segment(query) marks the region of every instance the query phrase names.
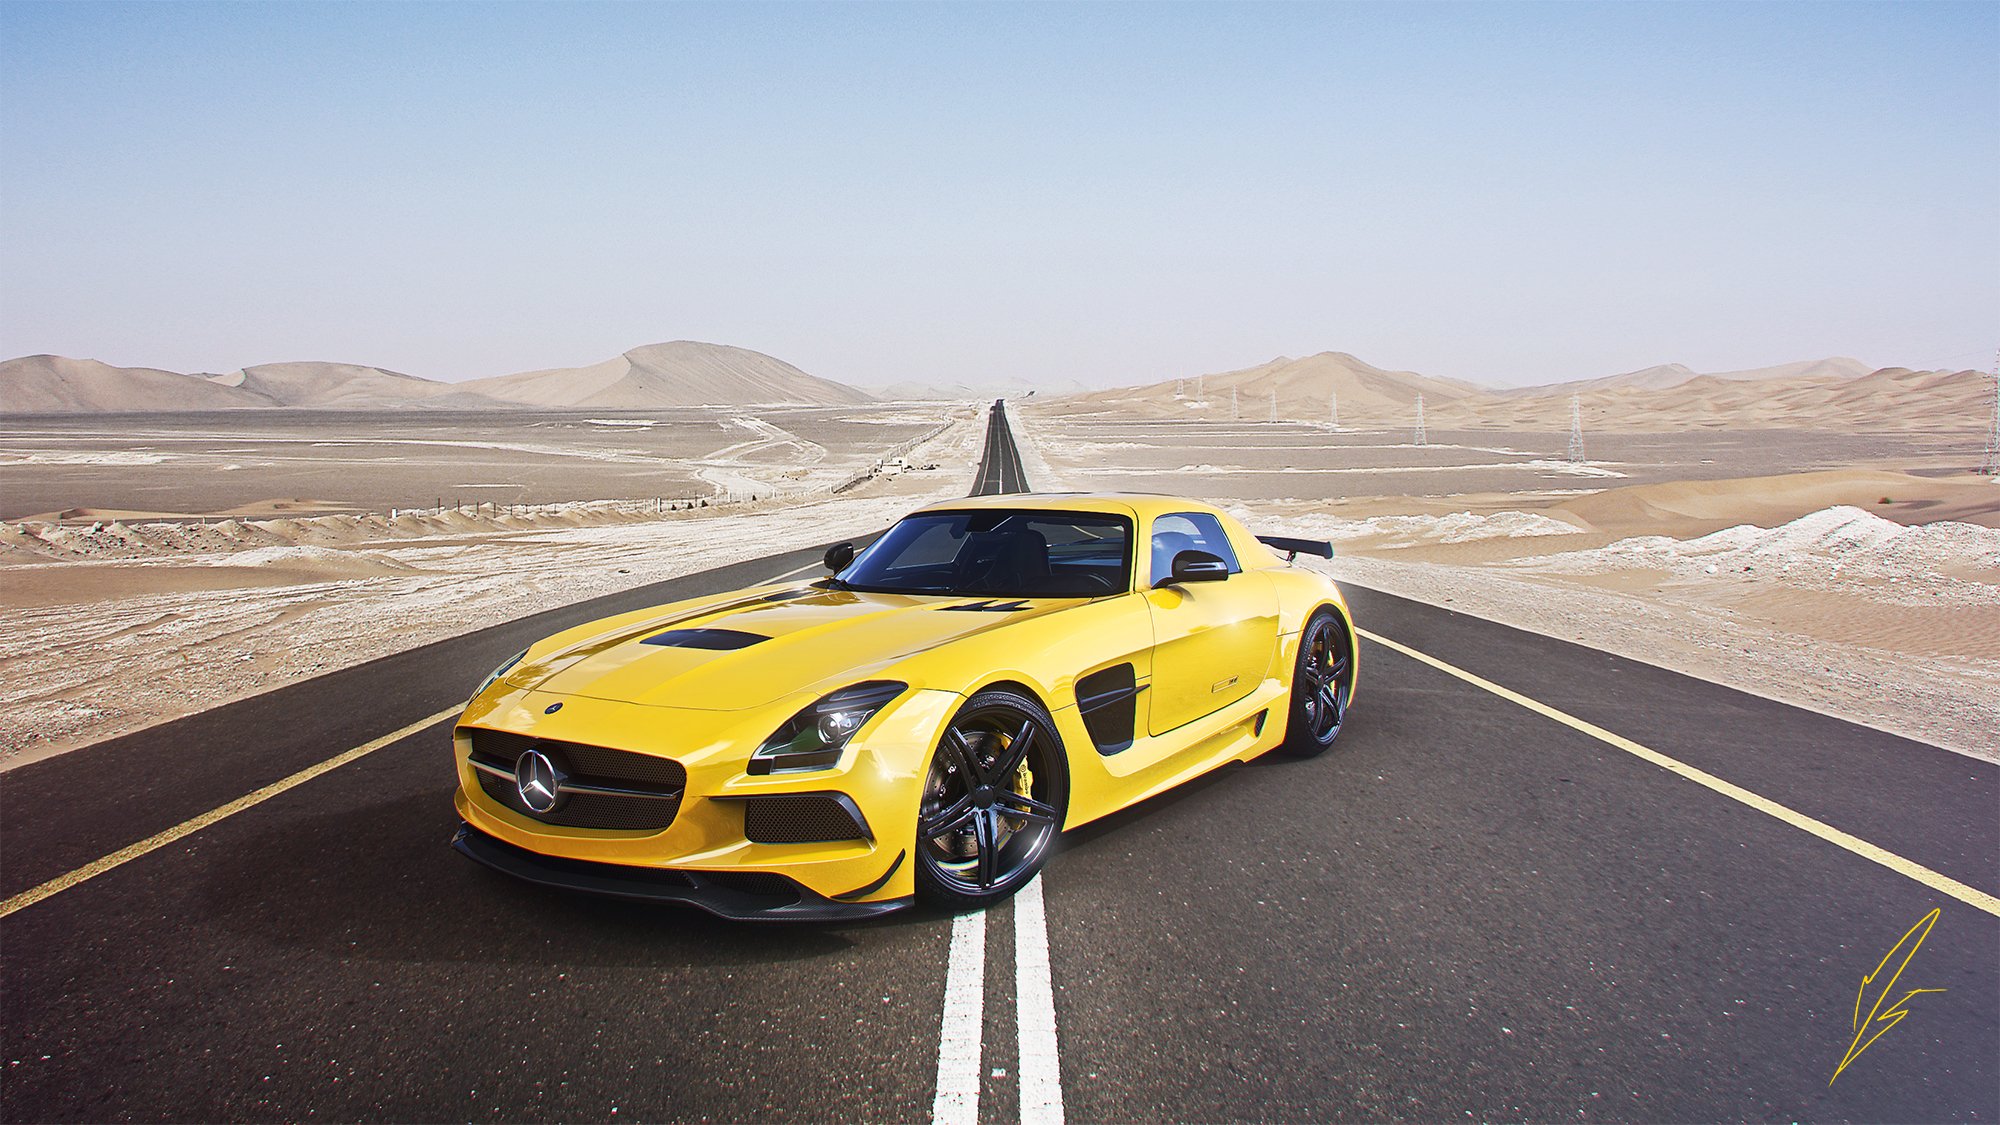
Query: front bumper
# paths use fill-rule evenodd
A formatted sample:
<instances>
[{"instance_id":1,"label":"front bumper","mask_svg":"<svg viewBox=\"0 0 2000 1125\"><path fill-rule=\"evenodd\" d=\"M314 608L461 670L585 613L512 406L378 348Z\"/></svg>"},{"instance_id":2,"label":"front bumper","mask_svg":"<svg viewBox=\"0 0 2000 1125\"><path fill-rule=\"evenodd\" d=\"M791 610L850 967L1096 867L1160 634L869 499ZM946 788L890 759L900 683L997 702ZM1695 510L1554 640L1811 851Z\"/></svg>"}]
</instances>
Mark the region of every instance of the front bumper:
<instances>
[{"instance_id":1,"label":"front bumper","mask_svg":"<svg viewBox=\"0 0 2000 1125\"><path fill-rule=\"evenodd\" d=\"M766 873L757 875L645 868L543 855L502 841L462 822L451 843L459 852L504 874L545 886L636 900L687 904L726 919L742 921L840 921L872 918L902 909L912 902L911 897L865 902L844 902L827 898L784 876Z\"/></svg>"},{"instance_id":2,"label":"front bumper","mask_svg":"<svg viewBox=\"0 0 2000 1125\"><path fill-rule=\"evenodd\" d=\"M895 909L915 895L913 867L902 855L915 837L915 821L928 752L958 699L947 691L915 691L897 700L862 729L836 767L806 772L749 775L746 752L804 704L791 698L745 713L648 706L511 688L503 682L474 700L453 736L460 784L454 800L459 817L475 836L511 851L460 849L477 860L534 881L646 899L688 902L726 917L793 918L870 916L871 908ZM491 771L473 765L474 736L482 732L547 745L559 757L594 747L628 757L658 758L678 763L682 776L652 778L662 791L681 789L667 820L645 823L593 817L567 824L528 814L484 787L494 781ZM788 831L801 804L844 804L856 833ZM734 898L743 886L783 886L757 903ZM603 764L582 763L581 775L597 774Z\"/></svg>"}]
</instances>

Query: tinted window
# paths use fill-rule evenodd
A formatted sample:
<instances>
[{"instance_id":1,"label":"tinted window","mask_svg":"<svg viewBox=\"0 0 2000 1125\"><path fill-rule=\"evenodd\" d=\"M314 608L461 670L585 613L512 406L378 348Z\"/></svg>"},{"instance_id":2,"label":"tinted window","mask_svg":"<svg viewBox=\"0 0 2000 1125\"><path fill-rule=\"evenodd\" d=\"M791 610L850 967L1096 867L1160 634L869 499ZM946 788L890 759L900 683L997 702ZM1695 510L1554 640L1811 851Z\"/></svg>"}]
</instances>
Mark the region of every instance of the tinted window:
<instances>
[{"instance_id":1,"label":"tinted window","mask_svg":"<svg viewBox=\"0 0 2000 1125\"><path fill-rule=\"evenodd\" d=\"M1230 573L1239 573L1241 568L1218 519L1214 515L1206 513L1176 513L1157 518L1153 523L1152 546L1152 580L1154 584L1169 577L1174 556L1184 550L1201 550L1217 556L1227 563Z\"/></svg>"},{"instance_id":2,"label":"tinted window","mask_svg":"<svg viewBox=\"0 0 2000 1125\"><path fill-rule=\"evenodd\" d=\"M838 576L851 588L863 591L1019 597L1094 597L1126 592L1129 587L1131 530L1129 520L1095 513L989 510L919 514L901 520Z\"/></svg>"}]
</instances>

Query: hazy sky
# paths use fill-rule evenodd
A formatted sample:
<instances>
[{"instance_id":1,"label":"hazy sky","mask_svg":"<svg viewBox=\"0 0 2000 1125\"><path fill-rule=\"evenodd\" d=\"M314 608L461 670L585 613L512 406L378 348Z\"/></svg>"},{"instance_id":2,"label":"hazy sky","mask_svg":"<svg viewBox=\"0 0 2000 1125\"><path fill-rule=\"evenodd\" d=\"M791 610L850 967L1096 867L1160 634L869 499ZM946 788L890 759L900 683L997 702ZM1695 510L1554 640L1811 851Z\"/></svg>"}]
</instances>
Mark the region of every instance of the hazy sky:
<instances>
[{"instance_id":1,"label":"hazy sky","mask_svg":"<svg viewBox=\"0 0 2000 1125\"><path fill-rule=\"evenodd\" d=\"M209 372L286 359L339 359L448 379L594 362L643 343L687 337L753 347L844 382L1001 378L1134 383L1337 349L1381 365L1504 384L1587 377L1673 361L1713 371L1843 353L1880 365L1989 366L2000 330L2000 4L1141 5L98 5L0 3L0 354L50 353Z\"/></svg>"}]
</instances>

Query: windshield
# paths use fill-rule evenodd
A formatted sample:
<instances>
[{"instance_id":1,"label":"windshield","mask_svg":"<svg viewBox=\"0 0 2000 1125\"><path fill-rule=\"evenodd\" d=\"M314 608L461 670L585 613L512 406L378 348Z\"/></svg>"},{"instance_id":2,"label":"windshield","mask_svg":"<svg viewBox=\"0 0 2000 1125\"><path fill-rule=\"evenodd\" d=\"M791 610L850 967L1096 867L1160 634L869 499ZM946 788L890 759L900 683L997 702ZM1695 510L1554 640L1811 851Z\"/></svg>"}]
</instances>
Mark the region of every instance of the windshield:
<instances>
[{"instance_id":1,"label":"windshield","mask_svg":"<svg viewBox=\"0 0 2000 1125\"><path fill-rule=\"evenodd\" d=\"M869 592L1026 597L1100 597L1129 590L1131 521L1095 513L988 510L916 514L901 520L836 577L849 588Z\"/></svg>"}]
</instances>

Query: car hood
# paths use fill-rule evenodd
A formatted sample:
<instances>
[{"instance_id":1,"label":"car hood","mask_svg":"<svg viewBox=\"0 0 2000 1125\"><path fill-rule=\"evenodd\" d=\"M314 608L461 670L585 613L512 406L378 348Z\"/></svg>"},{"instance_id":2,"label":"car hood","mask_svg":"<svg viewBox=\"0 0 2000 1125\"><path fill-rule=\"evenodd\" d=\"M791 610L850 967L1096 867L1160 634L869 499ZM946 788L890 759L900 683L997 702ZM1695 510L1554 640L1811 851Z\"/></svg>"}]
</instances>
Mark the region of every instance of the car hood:
<instances>
[{"instance_id":1,"label":"car hood","mask_svg":"<svg viewBox=\"0 0 2000 1125\"><path fill-rule=\"evenodd\" d=\"M1082 599L1018 599L892 595L808 589L774 592L638 620L624 619L616 627L545 653L534 653L506 674L508 684L554 694L705 710L737 710L761 706L850 673L861 672L946 643L1081 603Z\"/></svg>"}]
</instances>

